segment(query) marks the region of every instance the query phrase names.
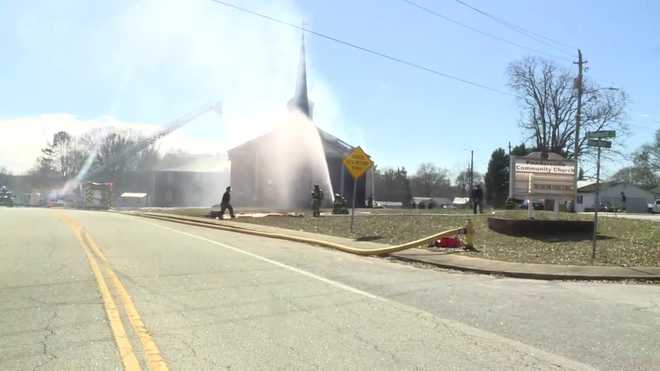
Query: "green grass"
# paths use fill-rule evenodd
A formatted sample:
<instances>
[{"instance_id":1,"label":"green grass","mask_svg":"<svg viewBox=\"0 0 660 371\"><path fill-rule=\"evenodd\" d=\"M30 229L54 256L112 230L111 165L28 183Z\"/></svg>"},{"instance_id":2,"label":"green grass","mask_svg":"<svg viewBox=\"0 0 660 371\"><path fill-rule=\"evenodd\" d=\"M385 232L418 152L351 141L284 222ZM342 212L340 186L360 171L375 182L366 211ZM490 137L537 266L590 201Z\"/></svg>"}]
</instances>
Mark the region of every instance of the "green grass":
<instances>
[{"instance_id":1,"label":"green grass","mask_svg":"<svg viewBox=\"0 0 660 371\"><path fill-rule=\"evenodd\" d=\"M350 217L345 217L299 218L283 217L239 218L238 221L332 235L356 239L363 238L387 244L399 244L427 236L440 231L462 226L468 218L473 221L476 231L476 246L479 252L459 252L462 254L490 259L515 262L557 264L586 265L592 264L591 255L592 247L590 235L574 235L539 238L509 236L492 231L487 226L487 215L472 216L452 215L416 215L364 215L355 218L355 232L351 233L349 229ZM660 223L655 222L601 217L599 224L599 235L597 255L594 264L599 265L647 266L660 266ZM497 217L526 218L526 211L497 211ZM583 219L590 220L591 216L562 213L561 219ZM536 219L552 218L552 212L536 212Z\"/></svg>"}]
</instances>

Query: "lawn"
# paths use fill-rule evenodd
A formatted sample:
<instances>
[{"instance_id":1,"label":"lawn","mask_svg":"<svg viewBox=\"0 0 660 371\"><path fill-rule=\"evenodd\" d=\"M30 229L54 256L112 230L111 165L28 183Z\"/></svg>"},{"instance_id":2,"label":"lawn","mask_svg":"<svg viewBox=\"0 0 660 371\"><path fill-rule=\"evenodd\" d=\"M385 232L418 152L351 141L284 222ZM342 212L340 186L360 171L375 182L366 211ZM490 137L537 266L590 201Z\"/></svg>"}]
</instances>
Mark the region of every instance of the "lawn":
<instances>
[{"instance_id":1,"label":"lawn","mask_svg":"<svg viewBox=\"0 0 660 371\"><path fill-rule=\"evenodd\" d=\"M286 217L278 216L255 218L237 218L240 222L260 224L345 237L366 239L386 244L399 244L430 235L437 232L463 225L468 217L473 220L476 231L476 246L479 252L460 252L465 255L505 261L532 263L587 265L592 264L591 256L592 246L590 235L572 235L536 237L517 237L501 234L490 230L487 225L487 215L472 216L460 215L418 215L420 210L415 210L413 214L408 215L380 213L376 215L361 215L355 217L355 233L350 233L349 228L350 218L346 216L330 216L318 218L304 217ZM593 263L598 265L649 266L660 266L660 222L607 218L600 218L598 247L596 259ZM526 211L497 211L497 216L503 217L526 218ZM561 219L592 219L587 215L578 215L562 212ZM553 217L551 212L536 212L536 219ZM437 208L433 213L441 211Z\"/></svg>"}]
</instances>

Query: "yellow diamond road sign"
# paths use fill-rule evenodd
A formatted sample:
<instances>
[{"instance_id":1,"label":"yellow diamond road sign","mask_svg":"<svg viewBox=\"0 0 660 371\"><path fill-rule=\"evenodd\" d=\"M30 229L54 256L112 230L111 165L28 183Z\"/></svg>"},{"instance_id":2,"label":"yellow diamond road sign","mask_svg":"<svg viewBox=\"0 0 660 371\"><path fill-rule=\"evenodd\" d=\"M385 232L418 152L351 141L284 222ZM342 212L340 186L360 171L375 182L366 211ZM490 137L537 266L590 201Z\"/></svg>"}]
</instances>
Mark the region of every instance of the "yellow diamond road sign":
<instances>
[{"instance_id":1,"label":"yellow diamond road sign","mask_svg":"<svg viewBox=\"0 0 660 371\"><path fill-rule=\"evenodd\" d=\"M342 161L344 165L354 178L357 179L373 166L373 161L371 161L369 157L360 147L356 147L353 151L346 156Z\"/></svg>"}]
</instances>

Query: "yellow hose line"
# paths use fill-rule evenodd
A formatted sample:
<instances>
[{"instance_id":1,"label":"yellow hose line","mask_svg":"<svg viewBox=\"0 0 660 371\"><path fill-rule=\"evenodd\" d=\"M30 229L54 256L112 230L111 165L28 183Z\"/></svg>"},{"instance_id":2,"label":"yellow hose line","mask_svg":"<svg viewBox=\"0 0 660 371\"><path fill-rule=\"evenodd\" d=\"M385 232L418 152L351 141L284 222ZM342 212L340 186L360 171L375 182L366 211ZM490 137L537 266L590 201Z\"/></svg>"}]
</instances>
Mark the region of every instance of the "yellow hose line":
<instances>
[{"instance_id":1,"label":"yellow hose line","mask_svg":"<svg viewBox=\"0 0 660 371\"><path fill-rule=\"evenodd\" d=\"M456 235L465 229L462 227L448 230L410 242L398 245L375 249L371 249L357 248L331 242L309 238L284 234L280 233L265 232L243 227L225 225L209 220L192 217L183 217L169 214L151 213L139 213L137 214L130 214L153 219L175 222L189 225L205 227L222 230L265 237L312 244L335 249L354 254L366 256L371 255L384 255L416 247L424 244L429 241L448 236Z\"/></svg>"}]
</instances>

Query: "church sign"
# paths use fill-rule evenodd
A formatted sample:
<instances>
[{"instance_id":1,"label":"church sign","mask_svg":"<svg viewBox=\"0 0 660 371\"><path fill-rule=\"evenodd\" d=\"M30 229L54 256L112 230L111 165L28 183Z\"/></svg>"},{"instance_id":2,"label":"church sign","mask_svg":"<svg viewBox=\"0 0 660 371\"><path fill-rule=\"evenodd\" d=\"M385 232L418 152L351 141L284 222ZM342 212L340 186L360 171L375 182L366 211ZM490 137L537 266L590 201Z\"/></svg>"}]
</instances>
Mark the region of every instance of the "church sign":
<instances>
[{"instance_id":1,"label":"church sign","mask_svg":"<svg viewBox=\"0 0 660 371\"><path fill-rule=\"evenodd\" d=\"M529 199L542 199L571 200L575 197L576 183L576 165L575 161L560 159L544 159L539 155L532 154L527 156L512 156L510 162L510 170L509 197L522 200Z\"/></svg>"}]
</instances>

